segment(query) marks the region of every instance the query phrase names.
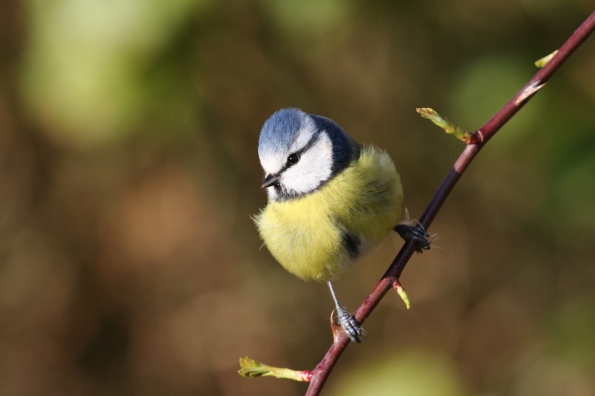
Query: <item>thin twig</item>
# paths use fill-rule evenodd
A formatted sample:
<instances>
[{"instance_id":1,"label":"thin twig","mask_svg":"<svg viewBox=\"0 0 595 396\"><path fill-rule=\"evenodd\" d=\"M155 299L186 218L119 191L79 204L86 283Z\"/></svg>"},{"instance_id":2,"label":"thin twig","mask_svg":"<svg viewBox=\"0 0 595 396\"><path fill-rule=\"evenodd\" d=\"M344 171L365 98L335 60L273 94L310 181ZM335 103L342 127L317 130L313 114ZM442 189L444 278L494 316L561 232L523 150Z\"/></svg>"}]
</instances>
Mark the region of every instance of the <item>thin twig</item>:
<instances>
[{"instance_id":1,"label":"thin twig","mask_svg":"<svg viewBox=\"0 0 595 396\"><path fill-rule=\"evenodd\" d=\"M473 139L465 148L443 181L418 222L427 229L463 173L481 149L500 128L515 115L548 80L570 56L589 36L595 29L595 11L585 21L571 36L559 50L557 54L493 117L481 128L472 135ZM357 310L354 317L362 324L384 296L393 286L398 279L407 264L415 249L412 243L406 243L400 251L386 272ZM306 396L314 396L319 394L335 364L348 344L349 339L345 334L341 334L334 342L314 371Z\"/></svg>"}]
</instances>

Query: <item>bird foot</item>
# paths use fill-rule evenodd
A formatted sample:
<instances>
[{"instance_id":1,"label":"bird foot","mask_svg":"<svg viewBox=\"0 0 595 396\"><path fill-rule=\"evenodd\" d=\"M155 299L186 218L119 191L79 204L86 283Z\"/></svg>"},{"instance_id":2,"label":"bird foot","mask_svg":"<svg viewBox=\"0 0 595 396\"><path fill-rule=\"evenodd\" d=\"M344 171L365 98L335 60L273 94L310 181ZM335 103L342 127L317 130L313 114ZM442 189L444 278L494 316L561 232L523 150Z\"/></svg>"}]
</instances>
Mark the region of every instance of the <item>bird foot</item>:
<instances>
[{"instance_id":1,"label":"bird foot","mask_svg":"<svg viewBox=\"0 0 595 396\"><path fill-rule=\"evenodd\" d=\"M422 225L418 223L414 225L403 222L396 225L393 229L406 241L412 241L416 246L415 250L421 254L424 250L430 250L433 236L428 232L425 229Z\"/></svg>"},{"instance_id":2,"label":"bird foot","mask_svg":"<svg viewBox=\"0 0 595 396\"><path fill-rule=\"evenodd\" d=\"M337 317L338 323L341 327L346 335L349 337L352 342L360 343L361 339L360 337L363 333L363 331L356 319L348 311L341 307L337 307Z\"/></svg>"}]
</instances>

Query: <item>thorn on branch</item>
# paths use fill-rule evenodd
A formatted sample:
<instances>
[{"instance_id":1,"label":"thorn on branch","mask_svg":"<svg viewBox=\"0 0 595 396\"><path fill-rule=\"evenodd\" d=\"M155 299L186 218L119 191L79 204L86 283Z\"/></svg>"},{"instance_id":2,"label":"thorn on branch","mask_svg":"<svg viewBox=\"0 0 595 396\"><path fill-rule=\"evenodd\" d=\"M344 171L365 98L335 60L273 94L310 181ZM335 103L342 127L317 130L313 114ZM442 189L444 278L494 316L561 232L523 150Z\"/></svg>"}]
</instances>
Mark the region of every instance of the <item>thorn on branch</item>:
<instances>
[{"instance_id":1,"label":"thorn on branch","mask_svg":"<svg viewBox=\"0 0 595 396\"><path fill-rule=\"evenodd\" d=\"M343 332L343 330L341 326L334 320L335 311L334 309L331 313L330 318L330 323L333 339L333 343L335 343L338 341L339 337Z\"/></svg>"},{"instance_id":2,"label":"thorn on branch","mask_svg":"<svg viewBox=\"0 0 595 396\"><path fill-rule=\"evenodd\" d=\"M514 102L515 106L519 106L520 105L529 98L546 85L545 83L540 85L540 81L535 81L524 89L519 95Z\"/></svg>"}]
</instances>

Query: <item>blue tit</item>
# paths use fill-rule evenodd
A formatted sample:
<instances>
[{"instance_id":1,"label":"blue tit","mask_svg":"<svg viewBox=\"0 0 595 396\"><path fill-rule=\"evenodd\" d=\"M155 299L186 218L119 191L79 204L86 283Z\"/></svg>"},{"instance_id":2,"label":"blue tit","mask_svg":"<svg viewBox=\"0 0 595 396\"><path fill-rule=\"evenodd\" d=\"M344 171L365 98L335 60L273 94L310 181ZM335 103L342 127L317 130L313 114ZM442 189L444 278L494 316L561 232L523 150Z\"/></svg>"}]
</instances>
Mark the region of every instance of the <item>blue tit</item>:
<instances>
[{"instance_id":1,"label":"blue tit","mask_svg":"<svg viewBox=\"0 0 595 396\"><path fill-rule=\"evenodd\" d=\"M392 160L387 153L373 146L363 146L354 141L340 126L330 119L290 108L277 111L264 124L259 138L258 153L265 175L262 185L268 192L268 204L254 219L262 239L274 258L288 271L302 279L327 282L334 300L339 323L352 341L360 342L361 330L356 320L339 304L331 282L356 261L382 243L395 227L400 216L403 193L399 175Z\"/></svg>"}]
</instances>

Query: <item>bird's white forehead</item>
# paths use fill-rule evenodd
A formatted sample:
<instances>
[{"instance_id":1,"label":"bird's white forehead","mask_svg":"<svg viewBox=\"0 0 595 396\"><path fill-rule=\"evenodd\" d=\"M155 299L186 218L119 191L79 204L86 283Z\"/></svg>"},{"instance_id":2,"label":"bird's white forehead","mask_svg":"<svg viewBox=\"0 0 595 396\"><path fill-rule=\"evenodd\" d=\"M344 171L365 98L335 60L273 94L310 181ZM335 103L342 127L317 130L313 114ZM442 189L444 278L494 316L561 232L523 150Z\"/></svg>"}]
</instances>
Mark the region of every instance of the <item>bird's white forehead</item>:
<instances>
[{"instance_id":1,"label":"bird's white forehead","mask_svg":"<svg viewBox=\"0 0 595 396\"><path fill-rule=\"evenodd\" d=\"M268 150L261 154L260 161L265 173L270 174L277 174L285 165L287 161L287 157L291 154L302 150L310 141L316 132L316 127L313 121L310 117L305 117L300 128L296 133L296 137L291 144L289 148L278 147L273 150Z\"/></svg>"}]
</instances>

